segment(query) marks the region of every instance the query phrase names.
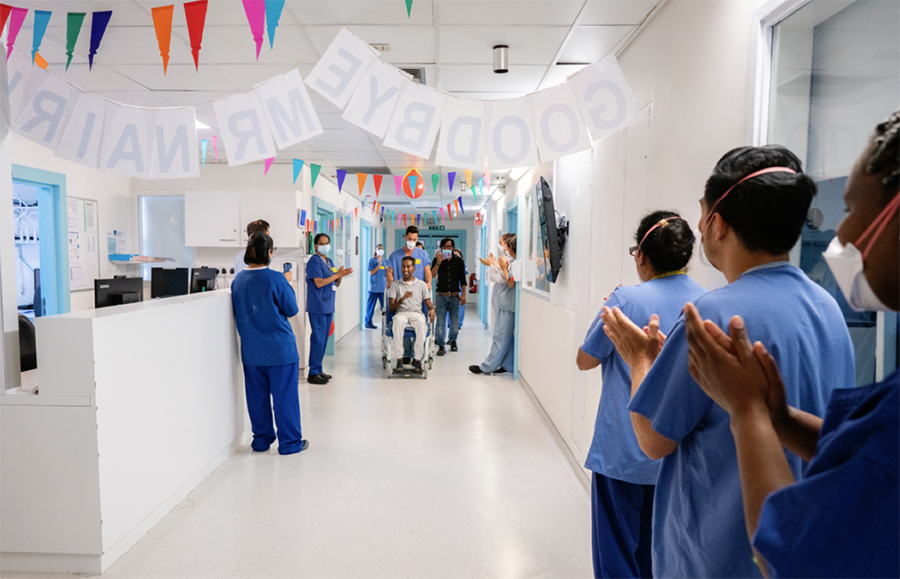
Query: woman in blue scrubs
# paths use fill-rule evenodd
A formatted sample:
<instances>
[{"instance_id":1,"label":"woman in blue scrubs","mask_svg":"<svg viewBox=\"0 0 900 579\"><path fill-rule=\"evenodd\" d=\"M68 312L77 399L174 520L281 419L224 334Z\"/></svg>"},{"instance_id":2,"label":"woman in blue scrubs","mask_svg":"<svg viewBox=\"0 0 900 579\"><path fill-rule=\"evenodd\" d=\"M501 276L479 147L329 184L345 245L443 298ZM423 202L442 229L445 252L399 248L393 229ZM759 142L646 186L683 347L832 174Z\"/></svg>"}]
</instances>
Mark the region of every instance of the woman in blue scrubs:
<instances>
[{"instance_id":1,"label":"woman in blue scrubs","mask_svg":"<svg viewBox=\"0 0 900 579\"><path fill-rule=\"evenodd\" d=\"M627 407L631 397L630 370L603 329L604 325L599 312L576 356L579 370L590 370L602 364L602 390L592 443L585 464L592 473L592 546L595 577L652 577L651 554L652 505L659 464L644 455L638 444ZM691 257L695 238L688 223L671 211L657 211L644 216L635 233L635 245L629 249L642 284L617 288L606 300L606 306L619 308L631 319L642 326L649 324L652 315L658 315L661 332L668 333L680 315L684 304L707 292L688 276L686 268Z\"/></svg>"},{"instance_id":2,"label":"woman in blue scrubs","mask_svg":"<svg viewBox=\"0 0 900 579\"><path fill-rule=\"evenodd\" d=\"M854 389L852 380L833 393L824 420L788 405L779 366L761 343L751 344L752 335L738 315L730 320L728 337L714 323L702 321L695 308L686 308L691 372L705 392L728 412L737 450L747 533L762 569L769 577L898 577L900 573L900 425L900 387L897 370L878 383ZM847 212L824 256L849 304L856 311L898 311L900 301L900 110L877 127L875 136L852 169L844 196ZM803 480L795 481L782 447L809 461ZM822 359L809 362L827 365L834 362Z\"/></svg>"},{"instance_id":3,"label":"woman in blue scrubs","mask_svg":"<svg viewBox=\"0 0 900 579\"><path fill-rule=\"evenodd\" d=\"M322 365L335 309L335 294L343 278L352 273L352 268L336 268L327 255L330 248L330 237L324 233L320 233L314 238L315 254L309 258L306 267L307 291L306 308L310 322L311 331L308 380L310 384L326 385L332 376L324 373Z\"/></svg>"},{"instance_id":4,"label":"woman in blue scrubs","mask_svg":"<svg viewBox=\"0 0 900 579\"><path fill-rule=\"evenodd\" d=\"M295 337L288 319L299 313L294 290L282 274L268 269L274 252L272 238L263 232L251 234L244 256L247 267L236 276L231 287L234 315L241 342L241 355L243 364L248 411L251 421L253 434L252 449L257 452L265 452L277 438L272 420L273 410L277 427L278 453L284 455L296 453L306 449L309 443L302 438L298 390L299 360Z\"/></svg>"}]
</instances>

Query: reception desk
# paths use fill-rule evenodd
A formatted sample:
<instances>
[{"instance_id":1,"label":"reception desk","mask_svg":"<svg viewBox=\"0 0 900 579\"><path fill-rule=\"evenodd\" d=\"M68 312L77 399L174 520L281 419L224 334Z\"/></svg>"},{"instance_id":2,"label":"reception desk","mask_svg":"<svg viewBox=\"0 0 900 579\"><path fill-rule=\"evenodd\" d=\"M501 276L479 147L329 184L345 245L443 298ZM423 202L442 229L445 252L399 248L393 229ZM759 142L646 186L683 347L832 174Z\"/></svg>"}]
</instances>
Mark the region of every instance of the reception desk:
<instances>
[{"instance_id":1,"label":"reception desk","mask_svg":"<svg viewBox=\"0 0 900 579\"><path fill-rule=\"evenodd\" d=\"M223 290L36 319L39 393L6 393L0 400L0 571L102 573L151 528L250 436L230 292Z\"/></svg>"}]
</instances>

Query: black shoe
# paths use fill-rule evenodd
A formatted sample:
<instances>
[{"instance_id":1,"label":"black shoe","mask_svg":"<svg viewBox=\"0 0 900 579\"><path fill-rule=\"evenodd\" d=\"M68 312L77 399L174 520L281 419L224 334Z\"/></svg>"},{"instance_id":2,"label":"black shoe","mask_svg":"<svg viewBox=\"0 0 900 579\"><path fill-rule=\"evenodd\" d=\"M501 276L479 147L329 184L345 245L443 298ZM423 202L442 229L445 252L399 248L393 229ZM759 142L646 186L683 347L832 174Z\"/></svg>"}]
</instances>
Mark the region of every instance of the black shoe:
<instances>
[{"instance_id":1,"label":"black shoe","mask_svg":"<svg viewBox=\"0 0 900 579\"><path fill-rule=\"evenodd\" d=\"M398 363L398 365L393 369L392 373L396 375L401 375L405 373L407 371L403 368L402 363Z\"/></svg>"},{"instance_id":2,"label":"black shoe","mask_svg":"<svg viewBox=\"0 0 900 579\"><path fill-rule=\"evenodd\" d=\"M444 356L446 353L445 347L440 345L436 354L438 356Z\"/></svg>"},{"instance_id":3,"label":"black shoe","mask_svg":"<svg viewBox=\"0 0 900 579\"><path fill-rule=\"evenodd\" d=\"M309 441L305 439L302 441L301 452L308 449L309 447Z\"/></svg>"},{"instance_id":4,"label":"black shoe","mask_svg":"<svg viewBox=\"0 0 900 579\"><path fill-rule=\"evenodd\" d=\"M449 343L451 352L458 352L458 347L456 341L450 341Z\"/></svg>"},{"instance_id":5,"label":"black shoe","mask_svg":"<svg viewBox=\"0 0 900 579\"><path fill-rule=\"evenodd\" d=\"M415 373L422 374L423 372L421 361L417 360L413 360L413 370Z\"/></svg>"},{"instance_id":6,"label":"black shoe","mask_svg":"<svg viewBox=\"0 0 900 579\"><path fill-rule=\"evenodd\" d=\"M373 324L368 324L364 326L367 329L379 329Z\"/></svg>"},{"instance_id":7,"label":"black shoe","mask_svg":"<svg viewBox=\"0 0 900 579\"><path fill-rule=\"evenodd\" d=\"M328 384L328 380L323 377L322 374L310 375L307 380L309 384L323 385Z\"/></svg>"},{"instance_id":8,"label":"black shoe","mask_svg":"<svg viewBox=\"0 0 900 579\"><path fill-rule=\"evenodd\" d=\"M411 364L411 359L408 357L403 357L402 359L402 363L403 365L407 365Z\"/></svg>"},{"instance_id":9,"label":"black shoe","mask_svg":"<svg viewBox=\"0 0 900 579\"><path fill-rule=\"evenodd\" d=\"M330 381L332 378L332 376L323 372L322 371L319 375L327 381Z\"/></svg>"},{"instance_id":10,"label":"black shoe","mask_svg":"<svg viewBox=\"0 0 900 579\"><path fill-rule=\"evenodd\" d=\"M473 365L469 366L470 373L471 372L475 374L483 374L483 371L481 370L479 365Z\"/></svg>"},{"instance_id":11,"label":"black shoe","mask_svg":"<svg viewBox=\"0 0 900 579\"><path fill-rule=\"evenodd\" d=\"M500 374L507 373L507 370L502 367L500 367L493 373L496 374Z\"/></svg>"}]
</instances>

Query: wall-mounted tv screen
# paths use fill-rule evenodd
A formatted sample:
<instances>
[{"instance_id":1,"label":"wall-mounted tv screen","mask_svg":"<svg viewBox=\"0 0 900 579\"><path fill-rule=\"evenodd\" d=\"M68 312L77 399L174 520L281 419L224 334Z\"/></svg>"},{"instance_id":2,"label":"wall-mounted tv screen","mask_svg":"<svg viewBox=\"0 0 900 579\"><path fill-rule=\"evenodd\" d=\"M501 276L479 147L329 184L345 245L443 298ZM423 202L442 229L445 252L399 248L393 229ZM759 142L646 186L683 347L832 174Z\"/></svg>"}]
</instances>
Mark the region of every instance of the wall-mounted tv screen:
<instances>
[{"instance_id":1,"label":"wall-mounted tv screen","mask_svg":"<svg viewBox=\"0 0 900 579\"><path fill-rule=\"evenodd\" d=\"M549 185L545 179L541 176L537 199L542 240L544 245L543 249L545 262L549 262L549 266L546 270L546 280L555 283L561 268L562 254L559 242L555 207L552 192Z\"/></svg>"}]
</instances>

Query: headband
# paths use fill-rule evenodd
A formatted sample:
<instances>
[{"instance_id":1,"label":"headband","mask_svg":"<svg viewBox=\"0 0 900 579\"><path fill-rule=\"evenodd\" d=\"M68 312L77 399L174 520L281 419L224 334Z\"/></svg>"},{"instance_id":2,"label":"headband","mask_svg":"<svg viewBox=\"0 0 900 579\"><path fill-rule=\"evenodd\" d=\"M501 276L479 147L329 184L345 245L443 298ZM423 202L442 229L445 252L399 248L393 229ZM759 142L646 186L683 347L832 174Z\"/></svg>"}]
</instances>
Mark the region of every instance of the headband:
<instances>
[{"instance_id":1,"label":"headband","mask_svg":"<svg viewBox=\"0 0 900 579\"><path fill-rule=\"evenodd\" d=\"M764 174L778 172L782 172L795 174L796 171L787 167L768 167L752 173L746 176L729 188L716 202L710 210L706 219L703 225L707 226L716 209L723 199L736 187L740 184L749 179Z\"/></svg>"},{"instance_id":2,"label":"headband","mask_svg":"<svg viewBox=\"0 0 900 579\"><path fill-rule=\"evenodd\" d=\"M683 219L679 216L673 216L662 219L650 228L645 234L638 245L639 249L651 232L658 228L662 227L663 228L668 225L670 220L674 220Z\"/></svg>"}]
</instances>

